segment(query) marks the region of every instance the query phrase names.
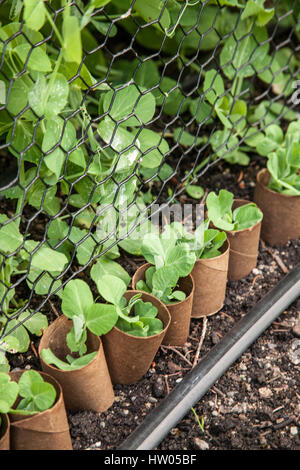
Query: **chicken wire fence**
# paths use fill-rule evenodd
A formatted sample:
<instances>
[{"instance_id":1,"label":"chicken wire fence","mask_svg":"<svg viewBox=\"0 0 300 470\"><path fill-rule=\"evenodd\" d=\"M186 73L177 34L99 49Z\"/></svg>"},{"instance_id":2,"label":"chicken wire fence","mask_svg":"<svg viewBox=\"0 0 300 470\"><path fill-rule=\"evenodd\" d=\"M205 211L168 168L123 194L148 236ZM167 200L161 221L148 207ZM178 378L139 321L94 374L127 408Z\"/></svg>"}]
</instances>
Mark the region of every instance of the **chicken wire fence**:
<instances>
[{"instance_id":1,"label":"chicken wire fence","mask_svg":"<svg viewBox=\"0 0 300 470\"><path fill-rule=\"evenodd\" d=\"M232 164L247 165L262 135L271 134L274 122L284 126L296 117L299 70L300 5L298 1L228 0L204 1L190 0L104 0L74 1L13 0L0 2L0 145L1 151L0 206L0 336L2 351L25 351L29 332L38 334L43 323L40 312L51 297L59 296L64 284L91 265L95 276L115 268L120 248L137 255L151 209L157 203L169 204L184 190L193 198L199 197L199 187L193 184L222 159Z\"/></svg>"}]
</instances>

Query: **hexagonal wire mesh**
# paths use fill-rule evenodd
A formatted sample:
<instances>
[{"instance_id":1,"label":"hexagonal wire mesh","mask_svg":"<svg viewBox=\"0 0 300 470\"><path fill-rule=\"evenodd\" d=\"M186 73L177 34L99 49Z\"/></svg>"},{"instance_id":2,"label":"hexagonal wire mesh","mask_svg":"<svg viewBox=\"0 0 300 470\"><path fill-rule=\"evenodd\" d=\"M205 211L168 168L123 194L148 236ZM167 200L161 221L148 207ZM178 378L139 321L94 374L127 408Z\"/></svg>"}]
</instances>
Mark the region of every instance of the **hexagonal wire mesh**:
<instances>
[{"instance_id":1,"label":"hexagonal wire mesh","mask_svg":"<svg viewBox=\"0 0 300 470\"><path fill-rule=\"evenodd\" d=\"M295 81L300 78L299 67L300 6L298 1L226 0L207 1L171 0L108 0L70 1L15 0L0 2L0 125L1 165L0 285L2 350L24 351L28 345L28 331L37 333L43 324L39 312L52 295L60 295L62 286L89 266L101 260L118 258L118 245L130 251L128 243L140 221L149 217L151 207L157 202L171 201L221 159L234 163L247 164L251 151L255 151L258 136L272 124L295 119L293 94ZM141 235L132 244L137 245Z\"/></svg>"}]
</instances>

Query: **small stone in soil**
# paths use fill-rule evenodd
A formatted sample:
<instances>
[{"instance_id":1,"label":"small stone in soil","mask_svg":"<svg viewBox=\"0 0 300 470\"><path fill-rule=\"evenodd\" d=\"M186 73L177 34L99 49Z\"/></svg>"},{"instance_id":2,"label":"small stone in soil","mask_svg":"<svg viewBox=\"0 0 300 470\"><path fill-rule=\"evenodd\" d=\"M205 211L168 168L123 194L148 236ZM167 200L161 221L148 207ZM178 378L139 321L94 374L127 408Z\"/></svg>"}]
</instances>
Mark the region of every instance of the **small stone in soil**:
<instances>
[{"instance_id":1,"label":"small stone in soil","mask_svg":"<svg viewBox=\"0 0 300 470\"><path fill-rule=\"evenodd\" d=\"M199 439L201 438L195 437L193 441L196 448L200 450L209 450L209 445L206 441Z\"/></svg>"},{"instance_id":2,"label":"small stone in soil","mask_svg":"<svg viewBox=\"0 0 300 470\"><path fill-rule=\"evenodd\" d=\"M288 350L288 356L291 362L295 365L299 365L300 363L300 339L297 339L292 342L289 352Z\"/></svg>"},{"instance_id":3,"label":"small stone in soil","mask_svg":"<svg viewBox=\"0 0 300 470\"><path fill-rule=\"evenodd\" d=\"M162 379L163 378L158 377L155 383L153 384L152 389L152 395L156 398L160 398L164 396L165 394L165 385Z\"/></svg>"},{"instance_id":4,"label":"small stone in soil","mask_svg":"<svg viewBox=\"0 0 300 470\"><path fill-rule=\"evenodd\" d=\"M298 434L298 430L296 426L291 426L290 430L290 434L293 436L299 435Z\"/></svg>"},{"instance_id":5,"label":"small stone in soil","mask_svg":"<svg viewBox=\"0 0 300 470\"><path fill-rule=\"evenodd\" d=\"M261 387L259 390L259 395L263 398L269 398L273 395L272 390L266 387Z\"/></svg>"}]
</instances>

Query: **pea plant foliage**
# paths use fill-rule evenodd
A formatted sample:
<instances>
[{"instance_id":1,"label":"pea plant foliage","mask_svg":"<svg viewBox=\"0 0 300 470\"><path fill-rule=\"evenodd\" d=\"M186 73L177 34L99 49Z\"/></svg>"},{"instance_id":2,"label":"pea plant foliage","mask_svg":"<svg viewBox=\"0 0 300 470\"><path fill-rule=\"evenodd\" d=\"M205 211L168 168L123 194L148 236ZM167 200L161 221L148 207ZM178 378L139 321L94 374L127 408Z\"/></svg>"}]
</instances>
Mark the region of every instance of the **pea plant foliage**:
<instances>
[{"instance_id":1,"label":"pea plant foliage","mask_svg":"<svg viewBox=\"0 0 300 470\"><path fill-rule=\"evenodd\" d=\"M53 385L44 380L44 378L36 370L29 370L23 372L18 382L16 382L6 373L0 371L0 425L1 423L1 414L8 413L12 414L31 415L42 412L52 407L56 398L56 391Z\"/></svg>"},{"instance_id":2,"label":"pea plant foliage","mask_svg":"<svg viewBox=\"0 0 300 470\"><path fill-rule=\"evenodd\" d=\"M41 353L43 359L48 363L54 365L62 370L72 370L80 368L84 366L94 359L98 351L94 351L87 353L87 346L86 344L88 331L96 335L100 336L107 333L116 323L118 316L114 306L95 302L89 285L84 281L78 279L69 281L63 290L61 307L63 314L73 322L73 326L70 331L66 336L66 342L71 354L66 355L66 362L56 357L50 348L43 349Z\"/></svg>"},{"instance_id":3,"label":"pea plant foliage","mask_svg":"<svg viewBox=\"0 0 300 470\"><path fill-rule=\"evenodd\" d=\"M145 280L139 280L136 285L136 288L152 293L166 304L181 301L186 297L186 293L179 289L177 290L179 279L188 276L192 270L196 259L196 255L189 248L188 244L184 242L178 243L177 232L167 227L162 233L149 233L144 237L141 250L144 257L151 266L145 271Z\"/></svg>"},{"instance_id":4,"label":"pea plant foliage","mask_svg":"<svg viewBox=\"0 0 300 470\"><path fill-rule=\"evenodd\" d=\"M252 202L246 203L234 209L233 210L234 194L228 191L224 189L220 190L218 195L214 192L209 193L206 200L207 211L208 217L215 227L219 228L226 231L233 231L242 230L251 227L261 221L263 217L262 211L258 208L256 204Z\"/></svg>"},{"instance_id":5,"label":"pea plant foliage","mask_svg":"<svg viewBox=\"0 0 300 470\"><path fill-rule=\"evenodd\" d=\"M137 293L127 301L124 295L127 290L127 287L123 280L115 276L107 274L101 277L97 283L98 290L102 298L108 302L108 306L114 309L118 317L116 324L116 327L129 334L141 337L145 337L154 335L162 331L164 326L162 321L157 317L158 313L157 307L150 301L142 301L142 293Z\"/></svg>"}]
</instances>

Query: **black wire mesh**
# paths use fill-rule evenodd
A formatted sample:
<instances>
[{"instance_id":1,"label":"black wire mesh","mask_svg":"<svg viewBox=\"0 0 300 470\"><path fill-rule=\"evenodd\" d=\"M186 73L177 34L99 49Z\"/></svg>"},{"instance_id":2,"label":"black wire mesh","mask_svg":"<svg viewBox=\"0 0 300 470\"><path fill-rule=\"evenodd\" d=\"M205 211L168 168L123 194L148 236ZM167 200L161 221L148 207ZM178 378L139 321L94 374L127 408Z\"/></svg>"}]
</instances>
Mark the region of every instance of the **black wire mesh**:
<instances>
[{"instance_id":1,"label":"black wire mesh","mask_svg":"<svg viewBox=\"0 0 300 470\"><path fill-rule=\"evenodd\" d=\"M167 0L107 0L71 1L14 0L0 2L0 147L1 151L0 278L0 339L3 351L22 351L21 343L27 329L36 333L44 323L38 314L52 296L59 295L62 286L97 260L119 258L118 246L122 247L156 203L169 203L222 159L246 166L262 133L274 123L283 124L296 118L295 84L300 77L299 63L300 6L298 1L224 0L209 1ZM39 323L30 324L34 314Z\"/></svg>"}]
</instances>

